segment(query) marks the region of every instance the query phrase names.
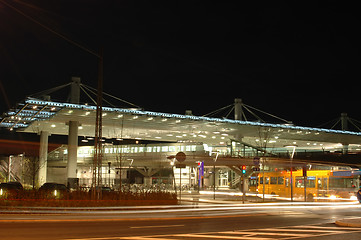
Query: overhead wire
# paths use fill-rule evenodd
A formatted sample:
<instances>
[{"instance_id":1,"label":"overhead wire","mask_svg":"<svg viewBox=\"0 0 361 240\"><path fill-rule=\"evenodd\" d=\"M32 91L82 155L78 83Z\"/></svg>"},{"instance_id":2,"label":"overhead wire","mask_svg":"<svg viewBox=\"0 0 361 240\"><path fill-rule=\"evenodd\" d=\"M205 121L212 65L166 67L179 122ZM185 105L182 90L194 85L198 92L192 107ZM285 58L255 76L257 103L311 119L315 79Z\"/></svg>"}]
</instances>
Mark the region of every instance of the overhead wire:
<instances>
[{"instance_id":1,"label":"overhead wire","mask_svg":"<svg viewBox=\"0 0 361 240\"><path fill-rule=\"evenodd\" d=\"M262 122L266 122L262 119L252 111L248 108L246 107L248 106L243 105L244 108L255 117L260 121Z\"/></svg>"},{"instance_id":2,"label":"overhead wire","mask_svg":"<svg viewBox=\"0 0 361 240\"><path fill-rule=\"evenodd\" d=\"M30 16L25 13L14 6L10 4L3 0L0 0L0 2L18 13L29 20L45 29L50 32L61 38L71 44L97 57L97 58L101 58L101 56L97 53L74 41L68 37L63 34L60 33L47 26Z\"/></svg>"},{"instance_id":3,"label":"overhead wire","mask_svg":"<svg viewBox=\"0 0 361 240\"><path fill-rule=\"evenodd\" d=\"M272 117L282 121L289 124L290 123L292 122L287 120L272 114L266 112L256 108L249 105L244 104L242 105L252 109L264 114Z\"/></svg>"},{"instance_id":4,"label":"overhead wire","mask_svg":"<svg viewBox=\"0 0 361 240\"><path fill-rule=\"evenodd\" d=\"M79 85L80 88L92 101L96 106L97 103L91 96L84 88L82 85Z\"/></svg>"},{"instance_id":5,"label":"overhead wire","mask_svg":"<svg viewBox=\"0 0 361 240\"><path fill-rule=\"evenodd\" d=\"M90 88L83 84L80 84L82 87L86 89L90 92L96 96L97 94L97 92L92 90L93 89L88 89ZM113 107L114 107L116 106L107 100L103 98L102 100L108 104ZM96 101L95 102L94 100L95 104L97 104ZM104 95L104 92L103 93Z\"/></svg>"},{"instance_id":6,"label":"overhead wire","mask_svg":"<svg viewBox=\"0 0 361 240\"><path fill-rule=\"evenodd\" d=\"M361 131L361 128L358 126L353 122L355 120L351 118L348 118L348 120L352 125L358 129L358 131ZM357 121L357 120L356 119L356 121Z\"/></svg>"},{"instance_id":7,"label":"overhead wire","mask_svg":"<svg viewBox=\"0 0 361 240\"><path fill-rule=\"evenodd\" d=\"M204 117L208 116L212 116L217 113L221 111L230 107L235 107L233 106L235 105L232 104L228 105L224 107L217 109L211 112L204 115L202 116Z\"/></svg>"},{"instance_id":8,"label":"overhead wire","mask_svg":"<svg viewBox=\"0 0 361 240\"><path fill-rule=\"evenodd\" d=\"M137 108L141 108L141 107L128 101L122 99L114 96L105 92L102 93L105 95L111 97L117 100L125 103L132 106ZM92 89L93 91L97 91L96 89L90 86L83 84L80 85L87 87L86 88Z\"/></svg>"},{"instance_id":9,"label":"overhead wire","mask_svg":"<svg viewBox=\"0 0 361 240\"><path fill-rule=\"evenodd\" d=\"M72 83L68 83L66 84L65 84L55 87L45 90L29 95L28 97L40 97L46 95L47 95L54 92L66 87L70 85Z\"/></svg>"}]
</instances>

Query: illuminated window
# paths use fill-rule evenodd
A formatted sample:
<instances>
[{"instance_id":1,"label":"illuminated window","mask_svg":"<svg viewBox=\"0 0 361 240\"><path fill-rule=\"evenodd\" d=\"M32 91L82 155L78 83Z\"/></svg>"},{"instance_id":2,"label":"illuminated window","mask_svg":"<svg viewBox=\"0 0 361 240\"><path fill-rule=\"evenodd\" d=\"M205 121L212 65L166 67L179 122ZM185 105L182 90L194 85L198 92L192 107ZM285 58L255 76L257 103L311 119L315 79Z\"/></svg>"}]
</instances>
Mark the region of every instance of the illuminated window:
<instances>
[{"instance_id":1,"label":"illuminated window","mask_svg":"<svg viewBox=\"0 0 361 240\"><path fill-rule=\"evenodd\" d=\"M277 184L277 177L271 177L270 180L270 184Z\"/></svg>"},{"instance_id":2,"label":"illuminated window","mask_svg":"<svg viewBox=\"0 0 361 240\"><path fill-rule=\"evenodd\" d=\"M162 152L168 152L168 146L162 146Z\"/></svg>"}]
</instances>

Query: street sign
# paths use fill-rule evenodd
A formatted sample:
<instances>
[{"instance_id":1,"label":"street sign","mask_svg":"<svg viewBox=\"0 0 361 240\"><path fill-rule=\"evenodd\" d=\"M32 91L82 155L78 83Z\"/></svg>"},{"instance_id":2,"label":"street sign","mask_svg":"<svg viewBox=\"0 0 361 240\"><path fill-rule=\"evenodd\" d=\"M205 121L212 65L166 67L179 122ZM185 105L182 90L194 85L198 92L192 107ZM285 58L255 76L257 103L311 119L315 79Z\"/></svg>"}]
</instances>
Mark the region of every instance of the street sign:
<instances>
[{"instance_id":1,"label":"street sign","mask_svg":"<svg viewBox=\"0 0 361 240\"><path fill-rule=\"evenodd\" d=\"M186 164L183 164L179 163L175 165L177 169L178 168L186 168Z\"/></svg>"},{"instance_id":2,"label":"street sign","mask_svg":"<svg viewBox=\"0 0 361 240\"><path fill-rule=\"evenodd\" d=\"M186 154L183 152L178 152L175 157L178 162L184 162L186 159Z\"/></svg>"}]
</instances>

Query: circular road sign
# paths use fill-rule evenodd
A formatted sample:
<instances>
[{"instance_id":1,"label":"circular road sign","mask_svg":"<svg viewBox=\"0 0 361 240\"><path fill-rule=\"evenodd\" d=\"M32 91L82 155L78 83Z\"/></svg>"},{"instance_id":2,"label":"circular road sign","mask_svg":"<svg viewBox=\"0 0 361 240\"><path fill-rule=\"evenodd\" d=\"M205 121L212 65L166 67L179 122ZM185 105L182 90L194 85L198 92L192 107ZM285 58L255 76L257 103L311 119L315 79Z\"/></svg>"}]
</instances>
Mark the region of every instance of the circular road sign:
<instances>
[{"instance_id":1,"label":"circular road sign","mask_svg":"<svg viewBox=\"0 0 361 240\"><path fill-rule=\"evenodd\" d=\"M186 154L183 152L178 152L175 157L178 162L182 162L186 160Z\"/></svg>"}]
</instances>

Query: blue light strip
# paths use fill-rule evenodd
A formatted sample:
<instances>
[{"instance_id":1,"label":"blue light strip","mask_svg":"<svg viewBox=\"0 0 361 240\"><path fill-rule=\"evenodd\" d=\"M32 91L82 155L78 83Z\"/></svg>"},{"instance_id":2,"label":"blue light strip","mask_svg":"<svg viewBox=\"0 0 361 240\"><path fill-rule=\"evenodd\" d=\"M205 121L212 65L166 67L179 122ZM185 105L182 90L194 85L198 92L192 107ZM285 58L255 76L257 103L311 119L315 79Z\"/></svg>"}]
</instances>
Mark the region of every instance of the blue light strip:
<instances>
[{"instance_id":1,"label":"blue light strip","mask_svg":"<svg viewBox=\"0 0 361 240\"><path fill-rule=\"evenodd\" d=\"M237 124L242 125L265 127L277 128L304 131L311 131L331 133L340 134L346 134L350 135L361 136L361 132L346 131L320 128L305 127L288 125L256 122L236 120L205 117L176 114L156 112L130 109L118 108L103 107L103 111L112 112L126 113L138 115L142 115L158 117L170 118L174 118L187 120L202 121ZM45 105L57 107L62 108L68 108L88 110L96 110L96 106L82 105L78 104L64 103L45 101L34 99L26 99L25 103L40 105Z\"/></svg>"}]
</instances>

